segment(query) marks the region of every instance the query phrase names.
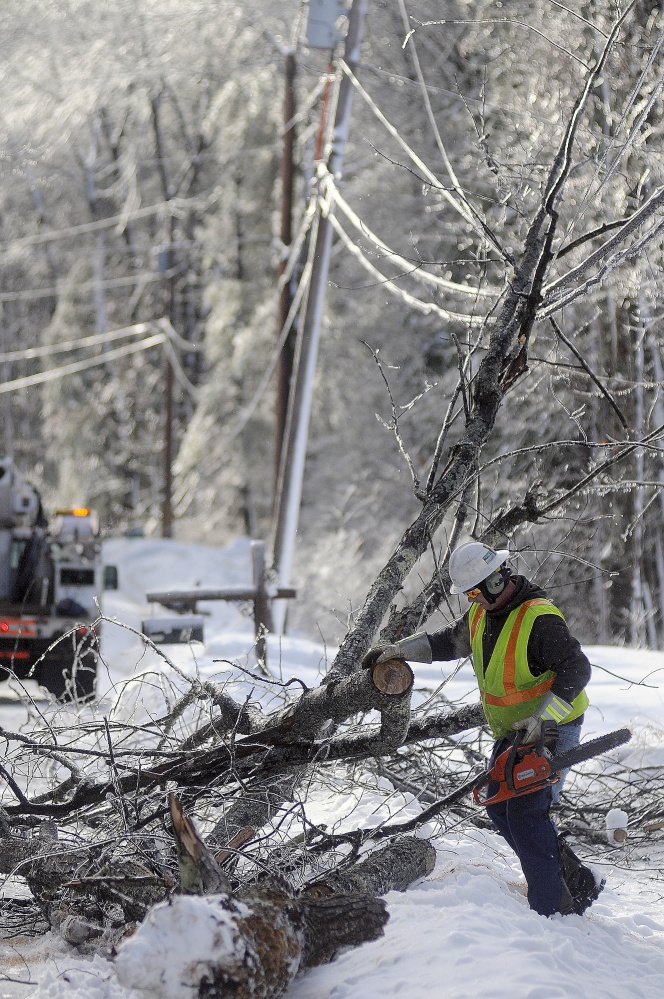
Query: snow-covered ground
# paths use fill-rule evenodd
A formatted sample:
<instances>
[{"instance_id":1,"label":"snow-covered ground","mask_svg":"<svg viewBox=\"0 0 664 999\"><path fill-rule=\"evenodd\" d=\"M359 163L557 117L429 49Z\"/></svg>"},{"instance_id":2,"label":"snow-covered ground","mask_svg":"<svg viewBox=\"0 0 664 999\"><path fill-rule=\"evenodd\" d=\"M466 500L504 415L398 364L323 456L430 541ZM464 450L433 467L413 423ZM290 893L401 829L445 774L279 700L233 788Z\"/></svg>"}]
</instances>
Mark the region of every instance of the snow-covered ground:
<instances>
[{"instance_id":1,"label":"snow-covered ground","mask_svg":"<svg viewBox=\"0 0 664 999\"><path fill-rule=\"evenodd\" d=\"M435 841L438 857L436 868L428 878L403 893L388 893L389 920L383 938L342 954L330 964L307 972L290 987L289 999L428 999L432 996L448 999L658 999L664 996L664 884L658 877L664 861L664 829L621 847L601 846L590 859L607 879L607 887L596 904L583 916L544 918L528 910L519 864L498 835L465 825ZM105 542L105 561L119 565L120 590L106 595L104 612L120 624L105 624L99 690L109 709L115 696L137 671L171 672L157 654L144 651L139 637L120 625L136 629L156 610L144 602L149 589L247 583L250 579L249 542L242 540L227 549L147 539L118 539ZM586 650L595 667L584 739L630 724L634 740L619 752L623 762L664 769L664 653L593 647ZM120 985L110 962L84 957L53 934L33 940L0 940L0 998L103 999L143 999L144 994ZM227 659L252 668L252 621L231 604L208 604L204 646L170 646L164 650L179 669L204 676L229 677ZM269 640L268 662L274 675L286 680L295 675L314 685L335 652L299 637ZM352 812L351 827L376 821L375 811L385 808L385 797L365 790L359 802L353 794L318 793L311 802L313 821L342 822ZM472 671L467 665L445 688L450 699L476 699ZM24 707L12 702L0 704L0 725L14 730L30 727ZM416 666L417 688L434 688L441 681L441 666ZM409 795L393 796L389 807L405 819L420 809ZM233 686L236 696L246 695L253 685L249 677ZM155 683L155 698L162 696Z\"/></svg>"}]
</instances>

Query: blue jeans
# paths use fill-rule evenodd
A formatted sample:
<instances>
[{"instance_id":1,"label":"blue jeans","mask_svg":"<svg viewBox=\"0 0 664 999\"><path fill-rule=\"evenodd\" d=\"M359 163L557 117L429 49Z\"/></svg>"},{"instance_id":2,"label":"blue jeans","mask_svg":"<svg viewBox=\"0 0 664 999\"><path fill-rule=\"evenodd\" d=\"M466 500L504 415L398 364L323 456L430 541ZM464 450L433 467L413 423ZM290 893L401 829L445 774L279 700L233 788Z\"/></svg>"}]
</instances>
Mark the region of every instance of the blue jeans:
<instances>
[{"instance_id":1,"label":"blue jeans","mask_svg":"<svg viewBox=\"0 0 664 999\"><path fill-rule=\"evenodd\" d=\"M580 741L581 729L582 722L576 720L568 724L563 725L559 727L559 737L556 750L556 754L561 754L578 745ZM552 794L552 803L554 804L558 802L564 781L570 769L568 768L562 771L560 780L551 786Z\"/></svg>"},{"instance_id":2,"label":"blue jeans","mask_svg":"<svg viewBox=\"0 0 664 999\"><path fill-rule=\"evenodd\" d=\"M560 908L562 887L556 827L550 817L549 810L555 796L557 802L565 777L565 772L556 784L528 794L508 799L487 807L487 813L498 831L518 856L528 887L528 900L530 907L542 915L550 916ZM560 726L559 734L558 751L563 752L579 742L581 723ZM497 757L509 744L509 740L502 739L495 743L491 758L491 766Z\"/></svg>"}]
</instances>

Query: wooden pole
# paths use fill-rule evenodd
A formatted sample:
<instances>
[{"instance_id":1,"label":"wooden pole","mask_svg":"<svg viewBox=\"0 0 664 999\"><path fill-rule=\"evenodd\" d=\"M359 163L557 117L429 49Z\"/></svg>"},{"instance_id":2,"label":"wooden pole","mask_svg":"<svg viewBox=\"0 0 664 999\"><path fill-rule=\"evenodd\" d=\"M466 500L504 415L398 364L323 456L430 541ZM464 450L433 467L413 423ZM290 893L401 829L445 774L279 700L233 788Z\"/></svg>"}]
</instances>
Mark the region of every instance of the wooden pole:
<instances>
[{"instance_id":1,"label":"wooden pole","mask_svg":"<svg viewBox=\"0 0 664 999\"><path fill-rule=\"evenodd\" d=\"M294 52L289 50L285 55L284 129L281 171L281 229L280 233L282 257L279 265L278 274L281 279L287 264L286 248L290 246L292 239L292 209L293 195L296 98L295 92L296 62ZM285 433L288 403L295 348L295 336L292 328L281 351L277 369L277 382L275 424L275 470L274 499L275 503L282 446ZM277 332L280 337L291 308L292 298L290 281L286 281L281 290L279 299Z\"/></svg>"},{"instance_id":2,"label":"wooden pole","mask_svg":"<svg viewBox=\"0 0 664 999\"><path fill-rule=\"evenodd\" d=\"M172 480L173 444L173 371L169 356L166 353L165 366L164 432L163 453L163 489L162 518L162 537L171 538L173 533L172 526L173 522L172 507Z\"/></svg>"},{"instance_id":3,"label":"wooden pole","mask_svg":"<svg viewBox=\"0 0 664 999\"><path fill-rule=\"evenodd\" d=\"M162 518L161 529L163 538L172 538L172 474L173 452L173 397L174 383L172 365L166 353L164 404L164 421L162 451L163 477ZM167 157L161 121L161 105L163 94L163 89L150 96L151 120L154 136L154 144L163 197L166 203L170 202L174 194L169 175ZM166 245L159 253L159 270L166 278L166 301L170 323L177 329L177 321L175 313L175 279L173 272L174 217L172 212L168 211L166 231Z\"/></svg>"},{"instance_id":4,"label":"wooden pole","mask_svg":"<svg viewBox=\"0 0 664 999\"><path fill-rule=\"evenodd\" d=\"M172 469L174 453L173 427L174 421L174 374L169 352L165 351L164 427L163 444L163 489L161 533L163 538L171 538L173 534L172 489ZM173 271L174 262L173 251L174 223L172 214L169 214L167 233L168 246L160 253L159 268L166 277L167 305L169 320L172 327L176 328L177 321L176 308L176 289Z\"/></svg>"},{"instance_id":5,"label":"wooden pole","mask_svg":"<svg viewBox=\"0 0 664 999\"><path fill-rule=\"evenodd\" d=\"M267 633L273 630L272 619L269 600L266 587L265 544L261 539L251 542L251 551L254 593L254 617L257 661L267 664Z\"/></svg>"}]
</instances>

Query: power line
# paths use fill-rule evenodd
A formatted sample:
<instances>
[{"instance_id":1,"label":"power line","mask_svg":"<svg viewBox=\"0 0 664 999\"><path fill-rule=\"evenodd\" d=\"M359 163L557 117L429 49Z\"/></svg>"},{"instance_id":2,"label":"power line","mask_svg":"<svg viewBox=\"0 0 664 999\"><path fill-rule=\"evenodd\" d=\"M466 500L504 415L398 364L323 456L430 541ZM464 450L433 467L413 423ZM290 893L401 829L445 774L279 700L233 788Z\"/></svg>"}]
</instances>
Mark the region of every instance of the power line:
<instances>
[{"instance_id":1,"label":"power line","mask_svg":"<svg viewBox=\"0 0 664 999\"><path fill-rule=\"evenodd\" d=\"M329 173L324 174L322 183L326 191L331 193L331 200L333 207L338 206L357 231L373 243L386 258L415 279L433 284L449 292L469 295L474 298L481 297L493 298L500 292L496 289L486 289L450 281L426 270L417 262L414 267L413 260L393 250L379 237L373 233L362 219L353 211L348 203L340 193L332 177Z\"/></svg>"},{"instance_id":2,"label":"power line","mask_svg":"<svg viewBox=\"0 0 664 999\"><path fill-rule=\"evenodd\" d=\"M142 335L148 332L156 326L161 328L171 342L176 344L183 350L189 352L198 352L202 350L201 346L180 336L165 316L152 322L138 324L68 341L63 341L38 347L0 353L0 363L51 356L56 354L98 345L127 337Z\"/></svg>"},{"instance_id":3,"label":"power line","mask_svg":"<svg viewBox=\"0 0 664 999\"><path fill-rule=\"evenodd\" d=\"M175 276L183 271L183 265L165 272L143 271L124 277L103 279L100 281L93 279L75 284L67 284L67 291L74 291L82 292L98 287L109 289L132 286L141 282L145 284L166 279ZM57 297L62 289L56 286L48 286L43 288L25 289L21 291L0 293L0 302L30 301L44 298Z\"/></svg>"},{"instance_id":4,"label":"power line","mask_svg":"<svg viewBox=\"0 0 664 999\"><path fill-rule=\"evenodd\" d=\"M207 199L195 198L174 198L168 201L164 201L142 208L136 209L103 219L64 228L17 238L2 244L2 250L15 249L27 246L40 245L60 239L94 232L118 226L121 232L129 222L163 212L170 214L176 214L180 211L196 205L200 207L207 208L217 200L221 192L218 188Z\"/></svg>"},{"instance_id":5,"label":"power line","mask_svg":"<svg viewBox=\"0 0 664 999\"><path fill-rule=\"evenodd\" d=\"M457 320L469 325L480 325L485 321L482 316L473 316L469 314L461 314L442 308L432 301L424 302L397 286L394 281L382 273L366 256L361 249L344 230L336 216L330 212L328 217L333 227L351 255L375 278L380 286L403 300L409 306L427 315L434 314L444 320Z\"/></svg>"},{"instance_id":6,"label":"power line","mask_svg":"<svg viewBox=\"0 0 664 999\"><path fill-rule=\"evenodd\" d=\"M142 335L150 331L152 324L141 323L130 326L74 340L60 342L42 346L15 351L0 353L0 362L7 362L45 357L55 354L97 345L126 337Z\"/></svg>"},{"instance_id":7,"label":"power line","mask_svg":"<svg viewBox=\"0 0 664 999\"><path fill-rule=\"evenodd\" d=\"M73 363L46 371L16 379L0 384L0 394L5 394L36 385L56 380L70 374L106 364L122 357L137 353L163 343L167 338L167 333L159 333L135 343L114 349L100 356Z\"/></svg>"}]
</instances>

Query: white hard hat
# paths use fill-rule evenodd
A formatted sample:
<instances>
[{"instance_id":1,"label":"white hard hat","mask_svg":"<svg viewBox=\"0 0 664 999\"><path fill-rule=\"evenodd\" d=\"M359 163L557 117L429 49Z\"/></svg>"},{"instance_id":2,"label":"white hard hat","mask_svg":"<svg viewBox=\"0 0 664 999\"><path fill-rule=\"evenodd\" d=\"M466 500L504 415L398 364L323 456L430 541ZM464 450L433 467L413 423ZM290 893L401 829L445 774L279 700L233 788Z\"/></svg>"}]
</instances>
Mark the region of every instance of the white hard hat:
<instances>
[{"instance_id":1,"label":"white hard hat","mask_svg":"<svg viewBox=\"0 0 664 999\"><path fill-rule=\"evenodd\" d=\"M476 587L504 563L508 559L510 554L508 550L495 550L480 542L470 541L460 545L451 554L449 564L449 571L452 584L450 591L453 594L460 594Z\"/></svg>"}]
</instances>

